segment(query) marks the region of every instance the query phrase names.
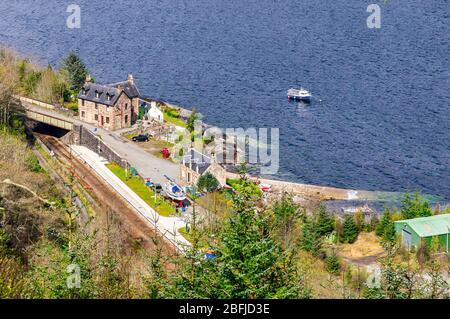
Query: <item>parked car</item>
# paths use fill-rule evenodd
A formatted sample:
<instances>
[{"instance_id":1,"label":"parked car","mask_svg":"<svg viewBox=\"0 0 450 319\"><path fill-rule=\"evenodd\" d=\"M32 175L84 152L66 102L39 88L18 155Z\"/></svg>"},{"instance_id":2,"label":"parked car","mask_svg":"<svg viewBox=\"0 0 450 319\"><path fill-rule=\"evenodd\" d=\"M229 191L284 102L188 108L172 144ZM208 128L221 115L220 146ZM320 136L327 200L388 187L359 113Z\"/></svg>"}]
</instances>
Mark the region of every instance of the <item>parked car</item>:
<instances>
[{"instance_id":1,"label":"parked car","mask_svg":"<svg viewBox=\"0 0 450 319\"><path fill-rule=\"evenodd\" d=\"M135 142L145 142L149 141L149 136L144 134L140 134L142 135L139 135L132 137L132 141Z\"/></svg>"}]
</instances>

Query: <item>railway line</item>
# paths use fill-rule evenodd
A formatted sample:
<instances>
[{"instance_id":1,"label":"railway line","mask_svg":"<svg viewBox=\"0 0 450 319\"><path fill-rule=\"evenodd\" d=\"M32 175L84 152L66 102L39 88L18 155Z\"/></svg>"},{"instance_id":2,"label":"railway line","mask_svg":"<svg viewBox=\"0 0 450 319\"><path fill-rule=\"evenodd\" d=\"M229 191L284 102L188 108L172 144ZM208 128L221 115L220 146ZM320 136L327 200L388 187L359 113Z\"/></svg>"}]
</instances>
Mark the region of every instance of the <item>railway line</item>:
<instances>
[{"instance_id":1,"label":"railway line","mask_svg":"<svg viewBox=\"0 0 450 319\"><path fill-rule=\"evenodd\" d=\"M95 200L101 211L100 213L112 212L116 218L120 221L121 227L134 239L140 242L146 250L151 251L157 248L155 241L157 237L160 245L165 254L171 255L176 253L175 248L156 232L150 224L145 220L118 194L98 176L84 163L72 154L61 141L52 136L40 133L33 132L33 135L41 141L47 148L51 150L65 168L68 173L75 178L82 187L88 191Z\"/></svg>"}]
</instances>

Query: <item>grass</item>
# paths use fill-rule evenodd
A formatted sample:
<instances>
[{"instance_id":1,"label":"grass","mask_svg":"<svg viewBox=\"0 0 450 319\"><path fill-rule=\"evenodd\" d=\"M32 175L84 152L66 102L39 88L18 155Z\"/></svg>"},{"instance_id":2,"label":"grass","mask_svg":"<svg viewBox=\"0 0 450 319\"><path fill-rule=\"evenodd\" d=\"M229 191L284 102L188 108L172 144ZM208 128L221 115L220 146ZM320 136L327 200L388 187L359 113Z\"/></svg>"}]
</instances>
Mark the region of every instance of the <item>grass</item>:
<instances>
[{"instance_id":1,"label":"grass","mask_svg":"<svg viewBox=\"0 0 450 319\"><path fill-rule=\"evenodd\" d=\"M211 246L208 242L205 237L205 234L200 233L196 236L198 237L198 241L197 244L201 251L203 251L210 248ZM188 241L192 244L194 243L193 232L192 234L192 229L188 232L185 227L181 227L183 228L178 229L178 232Z\"/></svg>"},{"instance_id":2,"label":"grass","mask_svg":"<svg viewBox=\"0 0 450 319\"><path fill-rule=\"evenodd\" d=\"M186 128L186 123L181 119L173 116L170 112L166 111L164 113L164 120L170 123L181 127Z\"/></svg>"},{"instance_id":3,"label":"grass","mask_svg":"<svg viewBox=\"0 0 450 319\"><path fill-rule=\"evenodd\" d=\"M365 232L361 232L358 237L356 241L352 244L343 244L339 245L339 254L341 257L345 257L349 259L356 260L364 258L369 257L379 256L384 253L384 249L381 245L380 240L373 232L369 233Z\"/></svg>"},{"instance_id":4,"label":"grass","mask_svg":"<svg viewBox=\"0 0 450 319\"><path fill-rule=\"evenodd\" d=\"M117 164L112 163L105 165L118 177L132 190L142 199L150 206L156 210L159 215L168 217L175 214L175 209L172 204L159 195L157 195L156 200L156 208L155 206L154 191L147 187L140 177L134 176L126 178L125 170Z\"/></svg>"},{"instance_id":5,"label":"grass","mask_svg":"<svg viewBox=\"0 0 450 319\"><path fill-rule=\"evenodd\" d=\"M192 243L192 238L190 234L191 233L188 233L185 227L183 227L178 230L181 235L188 241L191 243Z\"/></svg>"},{"instance_id":6,"label":"grass","mask_svg":"<svg viewBox=\"0 0 450 319\"><path fill-rule=\"evenodd\" d=\"M127 133L123 135L126 139L130 139L131 140L134 136L139 135L139 133L135 131L134 131Z\"/></svg>"}]
</instances>

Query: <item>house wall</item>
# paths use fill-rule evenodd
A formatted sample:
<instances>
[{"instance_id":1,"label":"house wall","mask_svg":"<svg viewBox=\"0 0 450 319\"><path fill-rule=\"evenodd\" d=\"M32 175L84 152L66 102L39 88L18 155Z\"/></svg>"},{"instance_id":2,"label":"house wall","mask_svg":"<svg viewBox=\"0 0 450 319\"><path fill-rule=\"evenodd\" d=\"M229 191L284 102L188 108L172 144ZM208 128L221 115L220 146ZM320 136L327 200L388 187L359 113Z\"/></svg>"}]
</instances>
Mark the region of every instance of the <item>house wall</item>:
<instances>
[{"instance_id":1,"label":"house wall","mask_svg":"<svg viewBox=\"0 0 450 319\"><path fill-rule=\"evenodd\" d=\"M210 167L209 166L205 173L208 172L210 172L219 182L222 187L226 185L227 172L226 171L223 167L216 163L212 163Z\"/></svg>"},{"instance_id":2,"label":"house wall","mask_svg":"<svg viewBox=\"0 0 450 319\"><path fill-rule=\"evenodd\" d=\"M114 106L107 106L107 105L90 101L84 100L84 106L82 99L78 99L79 116L80 120L96 125L96 126L110 130L115 130L132 126L131 125L133 108L131 99L126 94L122 93Z\"/></svg>"},{"instance_id":3,"label":"house wall","mask_svg":"<svg viewBox=\"0 0 450 319\"><path fill-rule=\"evenodd\" d=\"M132 123L130 124L134 124L138 119L139 115L139 98L133 98L131 101L132 108L132 112L131 119Z\"/></svg>"},{"instance_id":4,"label":"house wall","mask_svg":"<svg viewBox=\"0 0 450 319\"><path fill-rule=\"evenodd\" d=\"M180 184L183 186L189 185L193 185L197 184L197 182L200 176L197 172L182 164L180 164Z\"/></svg>"},{"instance_id":5,"label":"house wall","mask_svg":"<svg viewBox=\"0 0 450 319\"><path fill-rule=\"evenodd\" d=\"M157 107L153 107L153 105L148 112L148 117L156 120L162 123L163 123L164 119L164 115L163 115L162 111L160 111Z\"/></svg>"},{"instance_id":6,"label":"house wall","mask_svg":"<svg viewBox=\"0 0 450 319\"><path fill-rule=\"evenodd\" d=\"M180 163L180 178L182 186L198 184L197 183L201 175L195 171L184 165ZM221 186L225 186L226 184L227 173L223 167L216 163L212 163L204 173L205 174L208 172L212 174L219 182ZM188 181L188 176L190 178Z\"/></svg>"}]
</instances>

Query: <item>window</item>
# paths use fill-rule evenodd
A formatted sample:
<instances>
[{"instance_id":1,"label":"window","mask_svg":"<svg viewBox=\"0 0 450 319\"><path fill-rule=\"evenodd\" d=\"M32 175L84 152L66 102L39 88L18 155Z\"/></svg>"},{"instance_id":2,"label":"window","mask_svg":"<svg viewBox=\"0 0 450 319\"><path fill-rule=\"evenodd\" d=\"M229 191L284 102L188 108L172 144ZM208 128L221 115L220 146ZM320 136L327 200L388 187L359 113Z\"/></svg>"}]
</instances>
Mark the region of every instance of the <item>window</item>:
<instances>
[{"instance_id":1,"label":"window","mask_svg":"<svg viewBox=\"0 0 450 319\"><path fill-rule=\"evenodd\" d=\"M128 121L128 115L125 115L125 123L129 122Z\"/></svg>"},{"instance_id":2,"label":"window","mask_svg":"<svg viewBox=\"0 0 450 319\"><path fill-rule=\"evenodd\" d=\"M106 94L107 98L108 99L106 100L111 101L111 97L107 92L107 96Z\"/></svg>"},{"instance_id":3,"label":"window","mask_svg":"<svg viewBox=\"0 0 450 319\"><path fill-rule=\"evenodd\" d=\"M125 110L127 110L128 104L129 103L125 103Z\"/></svg>"},{"instance_id":4,"label":"window","mask_svg":"<svg viewBox=\"0 0 450 319\"><path fill-rule=\"evenodd\" d=\"M98 114L95 114L95 120L98 121Z\"/></svg>"},{"instance_id":5,"label":"window","mask_svg":"<svg viewBox=\"0 0 450 319\"><path fill-rule=\"evenodd\" d=\"M106 117L106 123L109 124L109 117Z\"/></svg>"},{"instance_id":6,"label":"window","mask_svg":"<svg viewBox=\"0 0 450 319\"><path fill-rule=\"evenodd\" d=\"M82 107L83 106L85 106L85 100L81 100Z\"/></svg>"},{"instance_id":7,"label":"window","mask_svg":"<svg viewBox=\"0 0 450 319\"><path fill-rule=\"evenodd\" d=\"M85 117L85 112L83 110L81 113L82 118L83 117Z\"/></svg>"},{"instance_id":8,"label":"window","mask_svg":"<svg viewBox=\"0 0 450 319\"><path fill-rule=\"evenodd\" d=\"M99 104L95 103L95 109L98 109L98 105Z\"/></svg>"}]
</instances>

